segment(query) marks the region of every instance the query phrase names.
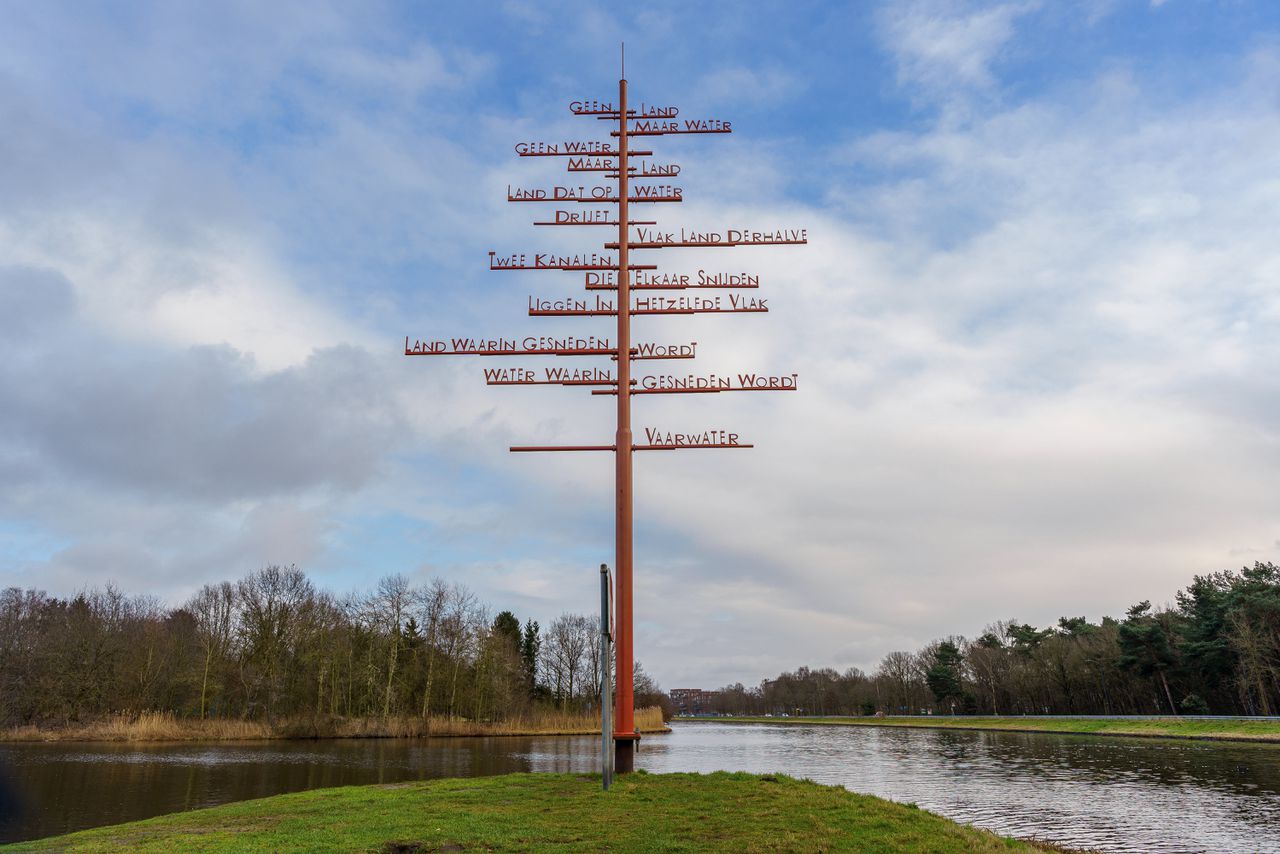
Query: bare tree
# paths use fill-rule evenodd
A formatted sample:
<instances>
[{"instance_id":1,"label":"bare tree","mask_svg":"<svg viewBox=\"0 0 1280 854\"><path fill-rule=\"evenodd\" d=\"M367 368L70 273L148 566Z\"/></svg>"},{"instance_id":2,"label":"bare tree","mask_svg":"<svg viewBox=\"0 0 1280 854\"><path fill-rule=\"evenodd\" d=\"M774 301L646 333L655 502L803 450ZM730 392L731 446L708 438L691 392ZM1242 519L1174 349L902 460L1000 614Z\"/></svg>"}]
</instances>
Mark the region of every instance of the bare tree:
<instances>
[{"instance_id":1,"label":"bare tree","mask_svg":"<svg viewBox=\"0 0 1280 854\"><path fill-rule=\"evenodd\" d=\"M434 668L438 643L440 638L440 629L449 601L450 593L449 586L440 579L433 579L429 587L419 594L419 611L422 615L425 632L424 644L427 661L424 694L423 692L422 716L425 721L429 716L433 686Z\"/></svg>"},{"instance_id":2,"label":"bare tree","mask_svg":"<svg viewBox=\"0 0 1280 854\"><path fill-rule=\"evenodd\" d=\"M242 680L248 686L261 687L265 694L264 708L269 719L273 715L281 684L291 637L304 605L314 598L314 589L303 573L295 567L283 568L274 564L249 575L237 585L237 598L240 605L238 630L244 646L245 664L257 672L246 670Z\"/></svg>"},{"instance_id":3,"label":"bare tree","mask_svg":"<svg viewBox=\"0 0 1280 854\"><path fill-rule=\"evenodd\" d=\"M592 647L595 634L590 618L583 615L566 613L555 619L548 629L544 645L544 658L547 670L555 680L554 693L561 702L563 709L567 709L570 700L576 696L575 686L580 684L580 675L586 665L588 649Z\"/></svg>"},{"instance_id":4,"label":"bare tree","mask_svg":"<svg viewBox=\"0 0 1280 854\"><path fill-rule=\"evenodd\" d=\"M383 718L388 718L391 710L394 681L396 676L403 624L414 598L412 589L408 581L402 574L384 576L379 582L377 589L366 601L366 608L370 622L375 628L375 632L386 637L387 654L386 677L382 713Z\"/></svg>"},{"instance_id":5,"label":"bare tree","mask_svg":"<svg viewBox=\"0 0 1280 854\"><path fill-rule=\"evenodd\" d=\"M471 618L473 645L476 657L476 664L473 682L475 690L473 719L479 720L482 716L486 684L492 680L493 660L492 630L489 620L487 608L478 605L472 610Z\"/></svg>"},{"instance_id":6,"label":"bare tree","mask_svg":"<svg viewBox=\"0 0 1280 854\"><path fill-rule=\"evenodd\" d=\"M213 585L205 585L186 603L185 608L195 618L196 636L204 658L199 705L201 719L207 716L207 693L210 671L215 660L222 660L229 651L232 634L232 623L235 601L235 590L228 581Z\"/></svg>"},{"instance_id":7,"label":"bare tree","mask_svg":"<svg viewBox=\"0 0 1280 854\"><path fill-rule=\"evenodd\" d=\"M447 656L452 665L448 709L449 718L455 717L458 683L461 669L467 658L475 633L475 610L477 602L475 595L461 585L453 585L449 590L445 612L441 624L441 632Z\"/></svg>"},{"instance_id":8,"label":"bare tree","mask_svg":"<svg viewBox=\"0 0 1280 854\"><path fill-rule=\"evenodd\" d=\"M1257 709L1258 713L1268 716L1272 714L1268 685L1280 687L1280 660L1276 660L1277 638L1267 638L1245 613L1237 611L1228 615L1229 642L1237 657L1237 683L1241 697L1246 707Z\"/></svg>"},{"instance_id":9,"label":"bare tree","mask_svg":"<svg viewBox=\"0 0 1280 854\"><path fill-rule=\"evenodd\" d=\"M601 693L601 681L606 670L612 677L614 661L611 655L603 663L602 668L600 636L598 618L592 617L589 622L590 640L587 648L585 677L587 681L585 690L590 697L599 700Z\"/></svg>"}]
</instances>

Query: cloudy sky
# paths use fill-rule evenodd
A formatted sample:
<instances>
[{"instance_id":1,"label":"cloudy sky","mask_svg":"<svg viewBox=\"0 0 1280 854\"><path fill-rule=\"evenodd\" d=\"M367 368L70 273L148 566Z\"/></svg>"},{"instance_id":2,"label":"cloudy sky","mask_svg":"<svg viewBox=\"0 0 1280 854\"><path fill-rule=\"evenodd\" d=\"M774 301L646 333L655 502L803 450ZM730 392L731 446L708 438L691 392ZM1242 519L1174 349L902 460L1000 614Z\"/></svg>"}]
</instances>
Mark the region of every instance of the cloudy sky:
<instances>
[{"instance_id":1,"label":"cloudy sky","mask_svg":"<svg viewBox=\"0 0 1280 854\"><path fill-rule=\"evenodd\" d=\"M808 247L664 252L665 270L758 271L771 314L637 320L640 340L698 340L697 372L799 372L799 393L639 398L637 426L734 429L757 448L637 457L637 655L667 688L754 681L800 664L871 668L886 653L1011 617L1044 625L1062 615L1113 616L1140 598L1166 602L1192 575L1280 557L1280 12L1271 0L1108 0L593 4L5 3L0 7L0 582L65 594L110 582L177 603L201 584L291 562L334 591L366 588L388 572L463 581L492 606L541 620L595 605L598 563L612 561L612 459L603 455L509 455L508 444L611 442L612 401L569 388L485 388L482 359L405 359L403 338L610 332L608 318L528 319L527 297L580 294L577 273L490 273L487 251L592 251L595 231L533 229L534 206L505 204L506 185L548 186L558 165L514 157L517 141L602 137L604 123L569 116L569 101L616 94L618 43L625 38L632 97L734 122L731 137L662 137L654 146L683 167L684 210L662 210L664 226L809 228Z\"/></svg>"}]
</instances>

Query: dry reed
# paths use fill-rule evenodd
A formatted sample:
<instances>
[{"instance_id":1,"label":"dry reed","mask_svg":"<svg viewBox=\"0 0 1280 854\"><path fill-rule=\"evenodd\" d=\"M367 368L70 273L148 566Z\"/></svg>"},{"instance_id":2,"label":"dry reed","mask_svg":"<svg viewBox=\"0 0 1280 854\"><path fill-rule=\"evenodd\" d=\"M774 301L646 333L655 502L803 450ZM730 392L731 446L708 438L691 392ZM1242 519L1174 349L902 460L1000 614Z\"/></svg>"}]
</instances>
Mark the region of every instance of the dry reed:
<instances>
[{"instance_id":1,"label":"dry reed","mask_svg":"<svg viewBox=\"0 0 1280 854\"><path fill-rule=\"evenodd\" d=\"M196 719L180 718L168 712L144 712L136 715L117 715L91 722L69 722L63 725L13 727L0 732L0 741L103 741L126 742L203 741L327 738L416 738L430 736L572 735L599 733L598 713L544 713L528 717L495 722L475 721L447 716L370 718L297 717L278 720L273 724L235 719ZM640 732L668 732L657 706L635 710L636 726Z\"/></svg>"}]
</instances>

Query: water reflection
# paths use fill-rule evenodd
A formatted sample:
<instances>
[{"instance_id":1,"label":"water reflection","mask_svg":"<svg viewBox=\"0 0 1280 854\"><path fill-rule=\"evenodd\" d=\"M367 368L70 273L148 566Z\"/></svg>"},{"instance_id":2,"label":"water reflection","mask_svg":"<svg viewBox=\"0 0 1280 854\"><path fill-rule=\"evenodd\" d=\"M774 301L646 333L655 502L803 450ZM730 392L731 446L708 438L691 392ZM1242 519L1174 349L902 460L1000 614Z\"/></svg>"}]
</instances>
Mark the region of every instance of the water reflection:
<instances>
[{"instance_id":1,"label":"water reflection","mask_svg":"<svg viewBox=\"0 0 1280 854\"><path fill-rule=\"evenodd\" d=\"M780 770L921 806L959 820L1013 835L1040 838L1075 847L1128 852L1280 852L1280 746L908 729L780 726L740 727L711 724L690 724L677 728L677 737L647 753L644 766L659 771L718 767L759 772Z\"/></svg>"},{"instance_id":2,"label":"water reflection","mask_svg":"<svg viewBox=\"0 0 1280 854\"><path fill-rule=\"evenodd\" d=\"M19 793L18 814L0 822L0 841L33 838L94 826L310 788L436 778L480 776L541 769L528 755L569 755L590 749L588 744L570 744L558 739L467 738L414 741L372 740L133 746L113 744L0 745L0 767L7 767ZM583 752L582 765L590 761Z\"/></svg>"},{"instance_id":3,"label":"water reflection","mask_svg":"<svg viewBox=\"0 0 1280 854\"><path fill-rule=\"evenodd\" d=\"M732 770L783 772L907 802L1003 833L1051 840L1071 846L1121 852L1280 852L1280 746L899 729L677 723L672 734L644 739L637 765L654 772ZM0 745L0 768L8 767L25 807L20 817L0 822L0 841L33 838L83 828L308 788L527 771L583 772L596 768L598 743L594 737L560 738L443 738L423 741L366 740L149 746L67 744Z\"/></svg>"}]
</instances>

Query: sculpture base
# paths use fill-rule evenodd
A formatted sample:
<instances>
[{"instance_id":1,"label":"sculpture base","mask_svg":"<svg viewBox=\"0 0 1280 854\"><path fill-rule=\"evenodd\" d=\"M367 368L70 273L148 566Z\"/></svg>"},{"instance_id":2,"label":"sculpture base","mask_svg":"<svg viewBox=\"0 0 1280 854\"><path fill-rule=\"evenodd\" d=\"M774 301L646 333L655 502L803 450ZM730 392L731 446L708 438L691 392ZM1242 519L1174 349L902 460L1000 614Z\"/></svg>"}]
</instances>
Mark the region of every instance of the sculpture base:
<instances>
[{"instance_id":1,"label":"sculpture base","mask_svg":"<svg viewBox=\"0 0 1280 854\"><path fill-rule=\"evenodd\" d=\"M631 773L634 769L634 759L640 737L638 734L615 734L615 756L614 771L618 774Z\"/></svg>"}]
</instances>

